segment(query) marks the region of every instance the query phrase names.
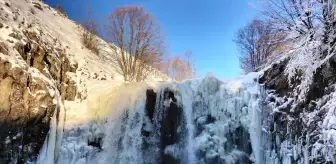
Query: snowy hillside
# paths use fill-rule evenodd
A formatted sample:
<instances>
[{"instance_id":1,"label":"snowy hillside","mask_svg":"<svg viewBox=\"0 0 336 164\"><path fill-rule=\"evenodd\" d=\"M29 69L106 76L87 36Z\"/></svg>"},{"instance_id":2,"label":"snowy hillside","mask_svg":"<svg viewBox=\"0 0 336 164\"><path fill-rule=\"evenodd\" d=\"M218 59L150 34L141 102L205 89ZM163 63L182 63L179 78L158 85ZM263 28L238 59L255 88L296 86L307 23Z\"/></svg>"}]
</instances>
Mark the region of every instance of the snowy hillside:
<instances>
[{"instance_id":1,"label":"snowy hillside","mask_svg":"<svg viewBox=\"0 0 336 164\"><path fill-rule=\"evenodd\" d=\"M122 75L117 74L110 62L111 58L109 53L113 53L109 44L100 39L101 54L97 55L84 47L81 41L81 35L84 29L77 23L68 19L49 6L38 1L9 1L1 0L2 9L5 11L1 13L4 20L1 37L5 41L14 39L7 35L11 33L11 32L25 30L29 29L40 33L39 36L42 41L54 44L53 46L64 48L69 59L72 64L78 64L78 68L76 72L77 78L77 83L80 88L78 89L93 89L96 82L99 86L102 80L104 84L109 85L109 83L120 83L122 80ZM157 80L167 80L167 76L156 72L157 76L154 75L148 79L152 79ZM86 95L85 91L79 91ZM5 6L7 2L10 7ZM41 9L38 8L34 6L40 6ZM85 88L85 86L90 86L90 88Z\"/></svg>"}]
</instances>

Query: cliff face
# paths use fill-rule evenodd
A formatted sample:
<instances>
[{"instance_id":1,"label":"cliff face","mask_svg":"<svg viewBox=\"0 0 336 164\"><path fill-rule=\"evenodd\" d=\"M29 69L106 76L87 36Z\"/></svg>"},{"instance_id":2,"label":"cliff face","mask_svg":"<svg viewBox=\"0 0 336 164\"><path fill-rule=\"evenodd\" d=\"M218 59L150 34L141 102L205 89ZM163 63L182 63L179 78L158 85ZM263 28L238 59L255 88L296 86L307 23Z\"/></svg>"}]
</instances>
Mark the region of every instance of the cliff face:
<instances>
[{"instance_id":1,"label":"cliff face","mask_svg":"<svg viewBox=\"0 0 336 164\"><path fill-rule=\"evenodd\" d=\"M336 141L336 136L334 132L336 114L335 109L336 55L333 49L334 45L326 46L326 43L314 41L310 41L309 43L295 50L290 54L264 71L263 75L260 79L260 83L264 84L268 92L267 102L273 107L272 113L269 119L270 132L273 154L279 162L304 163L302 162L319 163L331 163L336 161L336 150L334 145ZM328 39L333 39L332 33L327 33Z\"/></svg>"},{"instance_id":2,"label":"cliff face","mask_svg":"<svg viewBox=\"0 0 336 164\"><path fill-rule=\"evenodd\" d=\"M63 100L74 100L77 94L76 75L75 73L78 66L76 62L72 61L65 46L61 45L60 40L55 37L51 37L49 33L43 30L42 26L32 14L37 11L42 10L45 6L39 2L30 3L26 2L21 2L28 8L30 8L30 14L21 6L19 2L13 3L5 1L0 1L1 12L0 15L0 111L0 126L1 130L0 139L0 163L23 163L28 161L35 160L48 134L53 116L56 122L64 121L59 116L64 105Z\"/></svg>"},{"instance_id":3,"label":"cliff face","mask_svg":"<svg viewBox=\"0 0 336 164\"><path fill-rule=\"evenodd\" d=\"M42 31L38 31L38 26L33 25L28 22L22 22L17 28L3 23L3 27L0 28L1 37L0 42L1 47L0 52L0 126L1 130L0 139L0 153L1 163L9 163L14 162L21 163L35 158L43 144L50 127L50 122L53 115L58 115L61 106L63 106L63 100L74 100L76 96L77 90L75 79L76 75L77 63L70 63L66 53L66 49L61 46L55 49L55 45L45 40ZM12 9L10 4L3 6L7 9ZM12 18L0 17L5 20Z\"/></svg>"}]
</instances>

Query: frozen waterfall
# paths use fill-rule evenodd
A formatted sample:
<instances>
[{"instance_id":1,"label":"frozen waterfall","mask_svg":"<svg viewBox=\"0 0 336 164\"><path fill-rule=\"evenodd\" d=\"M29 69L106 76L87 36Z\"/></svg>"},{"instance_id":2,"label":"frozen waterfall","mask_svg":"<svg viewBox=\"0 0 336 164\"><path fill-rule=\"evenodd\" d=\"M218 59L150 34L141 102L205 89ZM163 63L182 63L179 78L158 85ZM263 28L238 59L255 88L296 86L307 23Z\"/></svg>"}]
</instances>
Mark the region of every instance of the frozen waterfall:
<instances>
[{"instance_id":1,"label":"frozen waterfall","mask_svg":"<svg viewBox=\"0 0 336 164\"><path fill-rule=\"evenodd\" d=\"M54 163L63 164L153 164L159 163L168 164L180 163L197 164L223 163L227 164L234 163L255 163L260 164L267 163L271 154L268 141L267 130L267 119L269 111L264 102L265 92L258 82L258 73L253 73L234 80L223 82L213 77L208 77L201 79L188 80L180 83L163 83L156 86L149 86L143 83L133 84L126 84L108 91L88 102L88 112L93 116L90 120L70 129L64 129L64 135L60 146L58 158L51 157ZM53 140L47 140L46 144L50 145ZM48 157L51 155L43 155Z\"/></svg>"}]
</instances>

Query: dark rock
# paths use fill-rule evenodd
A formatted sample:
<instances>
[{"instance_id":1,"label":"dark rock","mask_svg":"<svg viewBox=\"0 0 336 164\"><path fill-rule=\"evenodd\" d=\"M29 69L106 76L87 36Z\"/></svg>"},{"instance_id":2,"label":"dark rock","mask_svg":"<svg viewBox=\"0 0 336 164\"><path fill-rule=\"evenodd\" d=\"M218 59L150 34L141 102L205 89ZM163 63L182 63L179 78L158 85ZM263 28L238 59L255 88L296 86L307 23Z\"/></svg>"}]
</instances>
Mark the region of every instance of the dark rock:
<instances>
[{"instance_id":1,"label":"dark rock","mask_svg":"<svg viewBox=\"0 0 336 164\"><path fill-rule=\"evenodd\" d=\"M205 158L205 163L208 164L214 164L221 163L221 159L220 159L219 155L216 155L216 156Z\"/></svg>"},{"instance_id":2,"label":"dark rock","mask_svg":"<svg viewBox=\"0 0 336 164\"><path fill-rule=\"evenodd\" d=\"M181 162L181 161L168 154L165 154L163 155L161 161L162 159L161 163L164 164L180 164Z\"/></svg>"},{"instance_id":3,"label":"dark rock","mask_svg":"<svg viewBox=\"0 0 336 164\"><path fill-rule=\"evenodd\" d=\"M100 77L100 80L107 80L105 75L102 77Z\"/></svg>"},{"instance_id":4,"label":"dark rock","mask_svg":"<svg viewBox=\"0 0 336 164\"><path fill-rule=\"evenodd\" d=\"M35 159L37 154L38 154L40 149L43 145L45 137L48 133L50 125L46 122L42 122L34 124L29 124L22 123L16 124L12 121L8 120L6 121L2 120L0 123L0 128L2 129L2 133L0 134L0 138L3 139L3 142L0 142L0 159L1 159L0 163L9 163L13 162L20 163L24 163L28 160Z\"/></svg>"},{"instance_id":5,"label":"dark rock","mask_svg":"<svg viewBox=\"0 0 336 164\"><path fill-rule=\"evenodd\" d=\"M19 42L15 44L14 49L16 49L24 60L28 63L26 64L29 64L27 60L28 58L28 54L32 49L31 44L29 41L27 44L23 45L23 44Z\"/></svg>"},{"instance_id":6,"label":"dark rock","mask_svg":"<svg viewBox=\"0 0 336 164\"><path fill-rule=\"evenodd\" d=\"M224 144L224 148L227 152L231 152L234 149L236 149L247 154L251 154L252 152L252 147L249 133L244 127L240 126L239 127L228 133L224 136L228 139L227 140Z\"/></svg>"},{"instance_id":7,"label":"dark rock","mask_svg":"<svg viewBox=\"0 0 336 164\"><path fill-rule=\"evenodd\" d=\"M37 2L33 2L33 6L38 9L42 11L43 11L42 5L41 4Z\"/></svg>"},{"instance_id":8,"label":"dark rock","mask_svg":"<svg viewBox=\"0 0 336 164\"><path fill-rule=\"evenodd\" d=\"M99 138L92 141L90 141L89 140L88 145L96 148L100 150L103 148L101 146L102 142L102 138Z\"/></svg>"},{"instance_id":9,"label":"dark rock","mask_svg":"<svg viewBox=\"0 0 336 164\"><path fill-rule=\"evenodd\" d=\"M243 151L241 152L245 152L247 154L251 154L252 152L252 147L250 138L250 134L249 133L244 127L240 126L239 127L235 129L236 130L232 133L233 139L233 144L236 145L237 149Z\"/></svg>"},{"instance_id":10,"label":"dark rock","mask_svg":"<svg viewBox=\"0 0 336 164\"><path fill-rule=\"evenodd\" d=\"M156 99L156 94L153 89L148 89L146 92L146 112L148 113L146 113L150 120L153 121L153 117L155 109Z\"/></svg>"},{"instance_id":11,"label":"dark rock","mask_svg":"<svg viewBox=\"0 0 336 164\"><path fill-rule=\"evenodd\" d=\"M249 154L242 154L240 157L240 159L239 157L235 163L236 164L253 164L253 163L250 159L248 155Z\"/></svg>"},{"instance_id":12,"label":"dark rock","mask_svg":"<svg viewBox=\"0 0 336 164\"><path fill-rule=\"evenodd\" d=\"M70 66L70 70L68 71L75 73L76 73L76 71L78 67L78 63L75 63Z\"/></svg>"},{"instance_id":13,"label":"dark rock","mask_svg":"<svg viewBox=\"0 0 336 164\"><path fill-rule=\"evenodd\" d=\"M313 81L309 88L306 99L306 102L307 106L312 100L315 100L322 97L328 91L328 93L332 92L333 90L325 90L330 86L336 83L336 55L332 56L334 57L329 58L327 62L326 62L318 68L317 69L313 76Z\"/></svg>"},{"instance_id":14,"label":"dark rock","mask_svg":"<svg viewBox=\"0 0 336 164\"><path fill-rule=\"evenodd\" d=\"M163 113L163 118L161 124L160 148L161 150L161 158L162 164L171 164L180 163L179 159L176 159L169 155L164 153L165 148L170 145L179 144L183 144L181 139L183 139L185 135L186 130L185 119L183 114L183 108L179 107L177 104L177 100L175 97L174 92L171 91L167 89L164 92L162 101L167 100L169 101L171 99L172 101L169 106L170 107L164 107L167 109L164 109L165 113Z\"/></svg>"},{"instance_id":15,"label":"dark rock","mask_svg":"<svg viewBox=\"0 0 336 164\"><path fill-rule=\"evenodd\" d=\"M290 59L287 59L277 64L273 64L272 68L264 72L264 75L259 79L259 83L264 84L267 89L276 90L276 91L280 96L284 96L285 95L292 90L289 85L288 83L287 76L284 71L289 60Z\"/></svg>"},{"instance_id":16,"label":"dark rock","mask_svg":"<svg viewBox=\"0 0 336 164\"><path fill-rule=\"evenodd\" d=\"M22 39L22 36L17 33L10 33L9 36L13 38L18 40Z\"/></svg>"},{"instance_id":17,"label":"dark rock","mask_svg":"<svg viewBox=\"0 0 336 164\"><path fill-rule=\"evenodd\" d=\"M5 42L0 42L0 53L2 53L6 55L8 55L8 51L9 51L7 44L3 43Z\"/></svg>"},{"instance_id":18,"label":"dark rock","mask_svg":"<svg viewBox=\"0 0 336 164\"><path fill-rule=\"evenodd\" d=\"M206 124L214 123L216 120L216 118L209 114L208 114L206 118Z\"/></svg>"},{"instance_id":19,"label":"dark rock","mask_svg":"<svg viewBox=\"0 0 336 164\"><path fill-rule=\"evenodd\" d=\"M14 41L9 39L7 39L7 42L12 43L14 43Z\"/></svg>"}]
</instances>

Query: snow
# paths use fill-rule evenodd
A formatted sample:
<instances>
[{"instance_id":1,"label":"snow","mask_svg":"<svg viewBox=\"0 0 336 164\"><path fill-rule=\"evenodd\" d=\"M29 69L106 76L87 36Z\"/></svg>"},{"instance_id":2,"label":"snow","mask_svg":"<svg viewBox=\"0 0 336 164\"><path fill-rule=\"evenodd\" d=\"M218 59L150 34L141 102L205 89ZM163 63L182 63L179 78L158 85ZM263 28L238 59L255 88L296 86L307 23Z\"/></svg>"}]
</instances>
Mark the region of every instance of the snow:
<instances>
[{"instance_id":1,"label":"snow","mask_svg":"<svg viewBox=\"0 0 336 164\"><path fill-rule=\"evenodd\" d=\"M289 52L288 56L291 56L289 62L286 67L285 73L288 75L288 79L289 83L293 85L295 79L296 80L302 80L302 81L298 88L292 93L297 93L299 97L297 98L300 100L304 100L307 90L312 82L313 77L314 73L316 70L323 62L320 61L320 56L318 55L320 50L319 49L320 44L321 46L321 41L307 41L309 40L309 36L306 37L308 38L303 38L295 44L295 47ZM298 75L302 73L301 77Z\"/></svg>"}]
</instances>

